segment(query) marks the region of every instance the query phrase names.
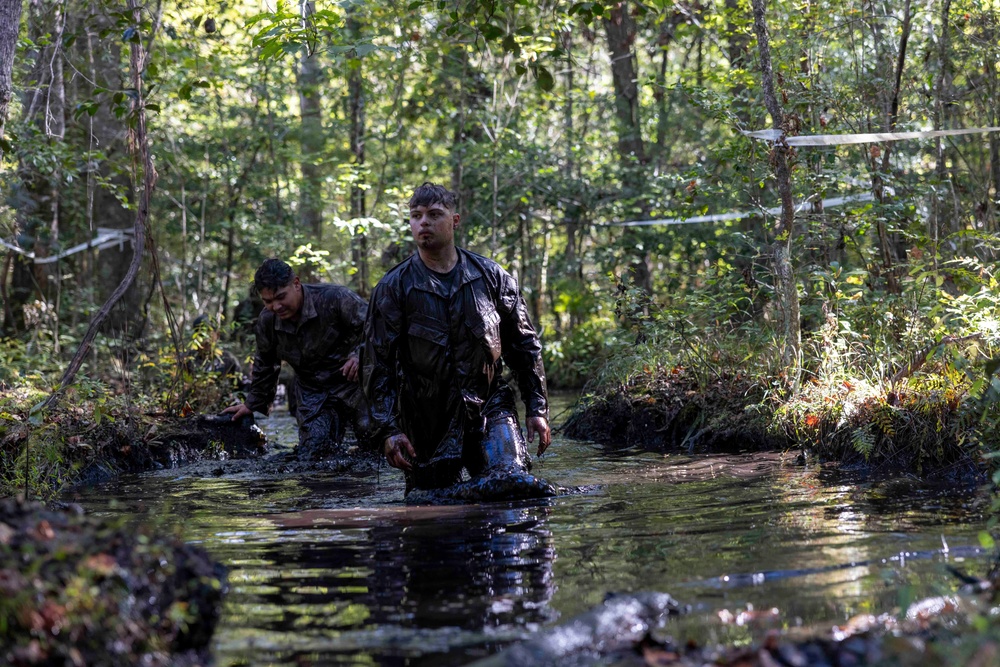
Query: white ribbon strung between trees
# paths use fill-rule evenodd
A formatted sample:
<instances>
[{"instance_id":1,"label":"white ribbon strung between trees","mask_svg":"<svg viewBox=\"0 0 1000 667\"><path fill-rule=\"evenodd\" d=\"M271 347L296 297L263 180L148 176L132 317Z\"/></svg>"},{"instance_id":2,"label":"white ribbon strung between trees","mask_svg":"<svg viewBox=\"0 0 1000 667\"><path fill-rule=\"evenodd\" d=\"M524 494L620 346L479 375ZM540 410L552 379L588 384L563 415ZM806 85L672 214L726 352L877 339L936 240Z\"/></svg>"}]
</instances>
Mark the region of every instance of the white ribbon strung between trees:
<instances>
[{"instance_id":1,"label":"white ribbon strung between trees","mask_svg":"<svg viewBox=\"0 0 1000 667\"><path fill-rule=\"evenodd\" d=\"M98 227L96 236L92 240L79 244L54 255L43 257L36 257L35 253L24 249L0 239L0 244L7 248L24 256L37 264L44 264L53 263L68 256L93 248L97 250L101 250L117 246L121 250L126 242L130 245L134 243L133 229L115 229Z\"/></svg>"},{"instance_id":2,"label":"white ribbon strung between trees","mask_svg":"<svg viewBox=\"0 0 1000 667\"><path fill-rule=\"evenodd\" d=\"M773 129L754 131L741 131L746 137L774 142L782 141L790 147L799 146L825 146L844 145L942 137L994 132L1000 131L1000 127L977 128L925 131L855 134L823 135L806 135L786 137L784 131Z\"/></svg>"},{"instance_id":3,"label":"white ribbon strung between trees","mask_svg":"<svg viewBox=\"0 0 1000 667\"><path fill-rule=\"evenodd\" d=\"M778 215L781 211L781 207L770 208L748 211L730 212L718 214L697 216L685 218L674 218L613 223L606 223L610 226L638 226L671 225L711 222L720 222L734 220L763 215ZM820 202L824 208L829 208L857 202L871 201L874 197L870 192L854 195L824 199ZM810 204L813 200L809 198L797 205L794 211L798 212Z\"/></svg>"},{"instance_id":4,"label":"white ribbon strung between trees","mask_svg":"<svg viewBox=\"0 0 1000 667\"><path fill-rule=\"evenodd\" d=\"M907 132L824 135L806 135L787 137L783 131L775 129L752 131L741 131L746 137L773 142L783 141L786 146L824 146L847 145L942 137L995 132L1000 131L1000 127L984 127L978 128ZM722 222L762 215L777 215L781 213L781 206L753 211L738 211L693 217L607 223L607 226L643 226ZM873 200L873 194L868 193L821 200L823 208L829 208L851 203ZM813 198L809 198L796 206L795 213L801 211Z\"/></svg>"}]
</instances>

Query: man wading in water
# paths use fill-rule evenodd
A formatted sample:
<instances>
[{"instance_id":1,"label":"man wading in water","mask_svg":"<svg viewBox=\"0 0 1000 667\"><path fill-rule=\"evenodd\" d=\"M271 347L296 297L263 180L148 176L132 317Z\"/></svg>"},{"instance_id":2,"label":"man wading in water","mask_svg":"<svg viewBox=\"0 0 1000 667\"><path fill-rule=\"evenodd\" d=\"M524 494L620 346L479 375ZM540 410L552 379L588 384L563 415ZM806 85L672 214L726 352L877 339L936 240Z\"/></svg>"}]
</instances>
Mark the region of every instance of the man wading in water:
<instances>
[{"instance_id":1,"label":"man wading in water","mask_svg":"<svg viewBox=\"0 0 1000 667\"><path fill-rule=\"evenodd\" d=\"M366 302L348 288L331 284L302 284L289 265L276 258L265 261L256 271L252 289L263 299L264 309L260 314L255 329L256 347L250 388L245 403L224 409L236 420L255 411L267 415L274 400L282 361L287 362L295 372L294 390L297 406L295 415L299 428L298 458L305 460L322 458L338 453L347 421L351 422L360 446L367 447L369 422L367 406L358 383L359 362L358 351L366 313Z\"/></svg>"},{"instance_id":2,"label":"man wading in water","mask_svg":"<svg viewBox=\"0 0 1000 667\"><path fill-rule=\"evenodd\" d=\"M551 442L541 347L515 280L497 263L455 246L454 233L459 224L455 194L440 186L426 182L415 190L410 200L410 225L418 252L389 271L374 290L365 327L363 387L371 408L374 441L382 443L388 463L405 471L406 490L443 488L459 482L463 466L473 475L508 475L529 470L530 460L516 414L513 390L501 376L504 362L514 371L527 411L527 440L539 436L538 455L542 454Z\"/></svg>"}]
</instances>

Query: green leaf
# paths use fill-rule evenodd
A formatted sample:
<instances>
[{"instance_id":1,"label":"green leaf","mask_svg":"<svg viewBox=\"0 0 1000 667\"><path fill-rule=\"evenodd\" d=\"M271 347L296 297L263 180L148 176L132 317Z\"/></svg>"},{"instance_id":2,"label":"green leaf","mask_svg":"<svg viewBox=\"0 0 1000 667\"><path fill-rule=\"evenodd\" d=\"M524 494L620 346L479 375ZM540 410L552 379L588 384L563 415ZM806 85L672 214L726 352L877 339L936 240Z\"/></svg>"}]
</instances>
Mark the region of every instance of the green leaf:
<instances>
[{"instance_id":1,"label":"green leaf","mask_svg":"<svg viewBox=\"0 0 1000 667\"><path fill-rule=\"evenodd\" d=\"M500 28L492 24L487 24L481 28L481 33L486 40L495 40L502 36L505 32Z\"/></svg>"},{"instance_id":2,"label":"green leaf","mask_svg":"<svg viewBox=\"0 0 1000 667\"><path fill-rule=\"evenodd\" d=\"M550 71L546 67L539 66L536 70L536 77L538 85L542 90L547 92L552 90L554 87L554 78Z\"/></svg>"},{"instance_id":3,"label":"green leaf","mask_svg":"<svg viewBox=\"0 0 1000 667\"><path fill-rule=\"evenodd\" d=\"M992 550L995 546L995 541L991 534L985 531L979 531L978 537L981 547L988 550Z\"/></svg>"},{"instance_id":4,"label":"green leaf","mask_svg":"<svg viewBox=\"0 0 1000 667\"><path fill-rule=\"evenodd\" d=\"M28 423L33 426L37 427L42 425L44 414L43 405L44 407L44 400L31 407L28 418Z\"/></svg>"}]
</instances>

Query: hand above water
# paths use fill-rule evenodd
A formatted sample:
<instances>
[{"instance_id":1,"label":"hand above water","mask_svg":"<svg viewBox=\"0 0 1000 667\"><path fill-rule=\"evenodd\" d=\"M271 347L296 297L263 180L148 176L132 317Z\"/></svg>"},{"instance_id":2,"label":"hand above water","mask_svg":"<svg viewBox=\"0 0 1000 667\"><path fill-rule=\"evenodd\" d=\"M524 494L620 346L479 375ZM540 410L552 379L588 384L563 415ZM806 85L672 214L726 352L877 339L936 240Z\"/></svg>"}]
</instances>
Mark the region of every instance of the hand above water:
<instances>
[{"instance_id":1,"label":"hand above water","mask_svg":"<svg viewBox=\"0 0 1000 667\"><path fill-rule=\"evenodd\" d=\"M384 445L384 452L387 462L392 466L399 469L408 471L413 469L411 461L416 458L416 453L406 434L399 433L386 439Z\"/></svg>"},{"instance_id":2,"label":"hand above water","mask_svg":"<svg viewBox=\"0 0 1000 667\"><path fill-rule=\"evenodd\" d=\"M536 433L539 435L539 444L537 452L538 457L542 455L551 443L551 431L546 418L539 416L532 416L527 419L527 441L532 442Z\"/></svg>"},{"instance_id":3,"label":"hand above water","mask_svg":"<svg viewBox=\"0 0 1000 667\"><path fill-rule=\"evenodd\" d=\"M340 370L344 377L350 381L354 382L358 381L360 364L357 356L350 355L347 360Z\"/></svg>"},{"instance_id":4,"label":"hand above water","mask_svg":"<svg viewBox=\"0 0 1000 667\"><path fill-rule=\"evenodd\" d=\"M237 421L248 415L252 415L252 411L247 407L245 403L241 403L236 405L230 406L222 410L222 414L232 414L232 420Z\"/></svg>"}]
</instances>

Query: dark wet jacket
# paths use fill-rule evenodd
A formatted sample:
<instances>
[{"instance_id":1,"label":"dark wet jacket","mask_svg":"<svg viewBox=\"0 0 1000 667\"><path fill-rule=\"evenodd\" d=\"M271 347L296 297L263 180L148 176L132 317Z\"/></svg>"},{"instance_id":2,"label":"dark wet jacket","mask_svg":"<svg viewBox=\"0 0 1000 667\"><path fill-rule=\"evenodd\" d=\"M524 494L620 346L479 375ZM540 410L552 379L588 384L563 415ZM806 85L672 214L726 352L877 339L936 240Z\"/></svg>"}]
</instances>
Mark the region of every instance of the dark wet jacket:
<instances>
[{"instance_id":1,"label":"dark wet jacket","mask_svg":"<svg viewBox=\"0 0 1000 667\"><path fill-rule=\"evenodd\" d=\"M301 314L298 322L282 320L268 310L261 311L255 328L256 346L251 384L245 404L254 411L268 414L274 400L282 361L286 362L293 368L301 395L298 414L300 421L319 411L328 397L334 396L355 409L364 402L358 383L346 379L340 370L351 354L358 354L366 313L366 302L349 288L328 284L304 284Z\"/></svg>"},{"instance_id":2,"label":"dark wet jacket","mask_svg":"<svg viewBox=\"0 0 1000 667\"><path fill-rule=\"evenodd\" d=\"M363 387L371 408L374 434L377 442L402 432L412 441L420 463L460 458L464 437L482 433L487 418L515 413L514 393L502 375L504 361L513 370L529 416L549 417L541 347L515 280L494 261L458 248L458 287L452 295L415 254L389 271L374 290L366 323L363 362Z\"/></svg>"}]
</instances>

